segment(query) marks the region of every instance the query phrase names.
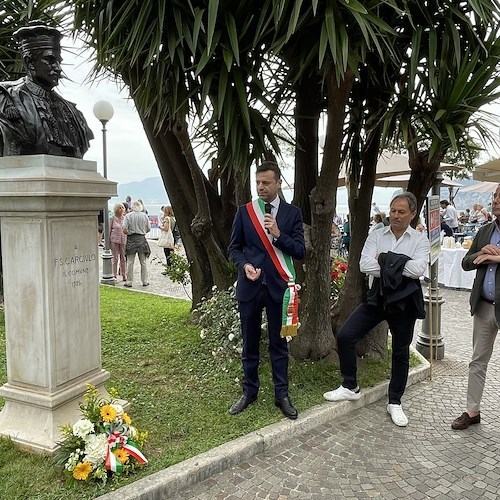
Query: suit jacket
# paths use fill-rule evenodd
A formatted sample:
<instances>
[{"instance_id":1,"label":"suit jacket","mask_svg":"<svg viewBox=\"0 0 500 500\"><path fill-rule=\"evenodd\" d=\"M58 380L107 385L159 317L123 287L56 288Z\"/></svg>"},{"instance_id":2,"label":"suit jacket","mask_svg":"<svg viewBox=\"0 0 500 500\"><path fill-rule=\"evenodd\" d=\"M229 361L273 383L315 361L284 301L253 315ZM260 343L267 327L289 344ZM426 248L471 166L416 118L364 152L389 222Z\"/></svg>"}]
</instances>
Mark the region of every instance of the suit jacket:
<instances>
[{"instance_id":1,"label":"suit jacket","mask_svg":"<svg viewBox=\"0 0 500 500\"><path fill-rule=\"evenodd\" d=\"M405 310L407 304L412 304L414 310L417 318L425 319L425 308L422 290L419 279L413 279L402 275L406 262L412 259L406 255L388 251L390 252L380 254L378 260L380 264L380 278L375 278L372 285L367 295L367 304L382 308L389 313L397 313Z\"/></svg>"},{"instance_id":2,"label":"suit jacket","mask_svg":"<svg viewBox=\"0 0 500 500\"><path fill-rule=\"evenodd\" d=\"M284 292L288 284L281 278L254 227L245 205L239 207L233 223L229 248L229 258L238 268L238 278L236 292L237 301L249 302L256 296L264 278L271 296L275 302L282 302ZM295 259L302 260L305 255L305 247L301 213L298 208L280 200L276 221L281 233L279 237L272 242L274 246ZM262 272L258 280L252 281L246 277L243 268L246 263L250 263L256 268L260 268Z\"/></svg>"},{"instance_id":3,"label":"suit jacket","mask_svg":"<svg viewBox=\"0 0 500 500\"><path fill-rule=\"evenodd\" d=\"M470 297L471 315L475 314L478 305L481 299L483 283L487 268L486 264L477 265L472 262L478 255L478 253L482 248L490 243L491 236L495 228L494 223L488 223L480 228L470 248L462 261L462 268L467 271L476 269L476 275ZM500 324L500 265L497 265L495 277L495 315L496 319Z\"/></svg>"}]
</instances>

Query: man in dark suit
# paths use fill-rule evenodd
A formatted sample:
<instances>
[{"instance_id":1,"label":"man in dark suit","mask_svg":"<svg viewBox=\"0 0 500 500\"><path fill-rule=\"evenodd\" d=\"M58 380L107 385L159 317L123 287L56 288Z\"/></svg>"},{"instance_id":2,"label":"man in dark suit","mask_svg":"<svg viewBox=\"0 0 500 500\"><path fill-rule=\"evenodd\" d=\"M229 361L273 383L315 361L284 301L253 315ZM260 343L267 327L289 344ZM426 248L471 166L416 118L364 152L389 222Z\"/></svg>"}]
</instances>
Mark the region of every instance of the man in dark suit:
<instances>
[{"instance_id":1,"label":"man in dark suit","mask_svg":"<svg viewBox=\"0 0 500 500\"><path fill-rule=\"evenodd\" d=\"M286 336L294 334L298 327L297 316L298 300L292 258L301 260L306 256L301 211L278 197L281 184L281 171L275 162L266 161L256 170L256 186L259 199L240 207L234 220L229 248L229 258L238 266L238 278L236 292L239 308L243 339L242 361L244 374L243 394L229 409L230 414L238 414L256 401L259 388L258 370L262 312L265 307L268 321L269 347L275 391L275 403L287 418L296 419L298 414L289 397L288 390L288 349Z\"/></svg>"},{"instance_id":2,"label":"man in dark suit","mask_svg":"<svg viewBox=\"0 0 500 500\"><path fill-rule=\"evenodd\" d=\"M471 313L473 317L473 352L469 368L466 411L452 422L452 428L456 430L462 430L467 428L471 425L480 423L480 407L485 383L488 364L491 357L500 322L500 259L500 184L494 194L492 210L496 218L494 222L482 226L479 230L462 262L463 270L477 270L470 298Z\"/></svg>"}]
</instances>

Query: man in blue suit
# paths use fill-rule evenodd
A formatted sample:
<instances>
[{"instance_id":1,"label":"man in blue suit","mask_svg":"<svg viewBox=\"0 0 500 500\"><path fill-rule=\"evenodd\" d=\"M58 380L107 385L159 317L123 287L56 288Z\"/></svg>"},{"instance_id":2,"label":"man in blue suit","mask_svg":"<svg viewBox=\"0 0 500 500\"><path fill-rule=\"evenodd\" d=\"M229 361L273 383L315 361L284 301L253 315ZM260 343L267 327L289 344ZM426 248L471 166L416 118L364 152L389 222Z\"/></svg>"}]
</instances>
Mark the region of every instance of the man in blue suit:
<instances>
[{"instance_id":1,"label":"man in blue suit","mask_svg":"<svg viewBox=\"0 0 500 500\"><path fill-rule=\"evenodd\" d=\"M275 391L275 403L287 418L296 419L298 414L288 395L288 349L286 337L295 333L298 327L297 313L298 299L292 259L302 260L306 256L301 211L278 197L281 184L281 173L277 163L266 161L256 170L256 186L259 199L240 207L234 220L229 248L229 258L238 266L238 278L236 292L239 308L243 339L242 361L244 374L243 394L229 409L230 414L238 414L256 401L259 388L258 370L262 312L265 307L268 321L269 347Z\"/></svg>"}]
</instances>

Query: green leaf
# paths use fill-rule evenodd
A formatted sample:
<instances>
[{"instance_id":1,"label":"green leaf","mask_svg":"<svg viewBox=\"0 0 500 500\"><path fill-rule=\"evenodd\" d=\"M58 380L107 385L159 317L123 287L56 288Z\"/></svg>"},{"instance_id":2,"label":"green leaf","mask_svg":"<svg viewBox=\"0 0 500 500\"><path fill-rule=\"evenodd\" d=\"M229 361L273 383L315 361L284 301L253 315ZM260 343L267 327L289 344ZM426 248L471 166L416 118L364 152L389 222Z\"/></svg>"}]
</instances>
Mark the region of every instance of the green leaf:
<instances>
[{"instance_id":1,"label":"green leaf","mask_svg":"<svg viewBox=\"0 0 500 500\"><path fill-rule=\"evenodd\" d=\"M328 42L328 38L326 25L324 22L321 27L320 39L318 51L318 64L320 68L322 67L325 55Z\"/></svg>"},{"instance_id":2,"label":"green leaf","mask_svg":"<svg viewBox=\"0 0 500 500\"><path fill-rule=\"evenodd\" d=\"M313 12L313 16L316 16L318 4L318 0L312 0L312 6Z\"/></svg>"},{"instance_id":3,"label":"green leaf","mask_svg":"<svg viewBox=\"0 0 500 500\"><path fill-rule=\"evenodd\" d=\"M364 6L357 0L340 0L339 3L343 4L346 8L352 11L357 12L358 12L365 15L369 13L368 12Z\"/></svg>"},{"instance_id":4,"label":"green leaf","mask_svg":"<svg viewBox=\"0 0 500 500\"><path fill-rule=\"evenodd\" d=\"M195 11L195 17L193 25L193 45L196 51L197 46L199 34L202 27L203 17L205 10L206 9L202 9L196 8ZM193 52L193 55L195 55L195 52Z\"/></svg>"},{"instance_id":5,"label":"green leaf","mask_svg":"<svg viewBox=\"0 0 500 500\"><path fill-rule=\"evenodd\" d=\"M297 23L299 18L301 6L302 6L303 0L295 0L292 12L288 26L288 28L286 36L286 40L288 41L293 33L294 33L297 27Z\"/></svg>"},{"instance_id":6,"label":"green leaf","mask_svg":"<svg viewBox=\"0 0 500 500\"><path fill-rule=\"evenodd\" d=\"M230 73L233 62L233 53L230 51L226 49L223 49L223 58L226 65L227 71Z\"/></svg>"},{"instance_id":7,"label":"green leaf","mask_svg":"<svg viewBox=\"0 0 500 500\"><path fill-rule=\"evenodd\" d=\"M337 44L335 28L336 25L334 15L333 8L331 3L329 3L326 8L324 24L326 25L326 31L328 38L330 49L334 63L338 63L337 52Z\"/></svg>"},{"instance_id":8,"label":"green leaf","mask_svg":"<svg viewBox=\"0 0 500 500\"><path fill-rule=\"evenodd\" d=\"M220 73L219 78L218 92L217 103L217 117L219 121L222 114L225 97L227 89L228 73L225 66L221 65Z\"/></svg>"},{"instance_id":9,"label":"green leaf","mask_svg":"<svg viewBox=\"0 0 500 500\"><path fill-rule=\"evenodd\" d=\"M236 63L239 67L240 64L238 38L236 25L234 17L231 13L226 13L226 24L230 41L231 46Z\"/></svg>"},{"instance_id":10,"label":"green leaf","mask_svg":"<svg viewBox=\"0 0 500 500\"><path fill-rule=\"evenodd\" d=\"M434 121L438 122L440 118L446 114L447 110L443 109L441 109L437 111L434 118Z\"/></svg>"},{"instance_id":11,"label":"green leaf","mask_svg":"<svg viewBox=\"0 0 500 500\"><path fill-rule=\"evenodd\" d=\"M218 10L219 4L219 0L209 0L208 15L207 43L207 54L211 53L213 39Z\"/></svg>"},{"instance_id":12,"label":"green leaf","mask_svg":"<svg viewBox=\"0 0 500 500\"><path fill-rule=\"evenodd\" d=\"M251 133L250 126L250 120L248 108L247 95L245 85L243 80L242 75L240 70L237 70L233 72L234 74L234 78L235 86L237 91L240 104L240 110L242 115L243 123L248 133Z\"/></svg>"}]
</instances>

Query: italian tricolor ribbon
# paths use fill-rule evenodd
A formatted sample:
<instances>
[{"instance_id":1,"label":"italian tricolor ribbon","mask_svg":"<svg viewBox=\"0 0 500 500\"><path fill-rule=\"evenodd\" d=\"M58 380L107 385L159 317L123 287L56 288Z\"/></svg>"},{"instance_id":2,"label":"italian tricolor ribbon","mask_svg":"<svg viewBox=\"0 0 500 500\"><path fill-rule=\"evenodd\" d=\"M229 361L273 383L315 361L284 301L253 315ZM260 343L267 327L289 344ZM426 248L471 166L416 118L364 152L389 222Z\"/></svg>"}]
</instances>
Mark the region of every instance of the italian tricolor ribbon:
<instances>
[{"instance_id":1,"label":"italian tricolor ribbon","mask_svg":"<svg viewBox=\"0 0 500 500\"><path fill-rule=\"evenodd\" d=\"M292 337L296 335L299 327L298 316L298 305L299 307L298 292L299 287L295 282L296 276L292 258L277 248L272 243L272 236L265 231L264 224L265 204L260 198L246 204L247 210L253 225L258 235L269 254L273 263L282 279L287 283L287 288L284 293L282 311L282 320L281 337Z\"/></svg>"},{"instance_id":2,"label":"italian tricolor ribbon","mask_svg":"<svg viewBox=\"0 0 500 500\"><path fill-rule=\"evenodd\" d=\"M106 469L119 474L123 471L123 465L117 458L113 452L115 449L120 448L124 449L128 454L134 458L141 464L146 464L149 462L138 448L135 442L129 439L124 433L128 431L128 427L124 424L120 426L120 430L111 428L113 427L109 424L105 424L104 426L108 439L107 454L106 452L105 465Z\"/></svg>"}]
</instances>

